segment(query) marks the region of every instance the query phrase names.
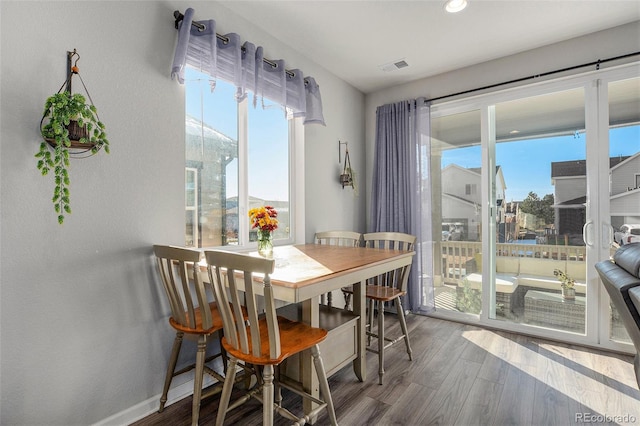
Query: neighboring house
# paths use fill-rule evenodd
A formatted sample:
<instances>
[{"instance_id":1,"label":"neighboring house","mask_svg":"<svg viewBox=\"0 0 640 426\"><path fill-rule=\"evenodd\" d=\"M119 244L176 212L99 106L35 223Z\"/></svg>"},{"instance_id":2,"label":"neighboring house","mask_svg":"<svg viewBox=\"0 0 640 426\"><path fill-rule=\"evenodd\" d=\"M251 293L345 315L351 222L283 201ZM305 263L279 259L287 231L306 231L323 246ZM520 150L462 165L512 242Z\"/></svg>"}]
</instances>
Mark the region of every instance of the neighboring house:
<instances>
[{"instance_id":1,"label":"neighboring house","mask_svg":"<svg viewBox=\"0 0 640 426\"><path fill-rule=\"evenodd\" d=\"M611 225L616 229L625 224L640 224L640 151L632 156L628 157L624 157L615 165L611 167L610 174L610 193L611 197L610 201Z\"/></svg>"},{"instance_id":2,"label":"neighboring house","mask_svg":"<svg viewBox=\"0 0 640 426\"><path fill-rule=\"evenodd\" d=\"M555 206L555 224L558 234L582 234L582 228L586 220L586 160L573 160L571 161L551 162L551 177L554 188ZM632 156L622 156L610 158L610 168L609 177L611 202L610 207L612 226L617 228L624 223L640 223L640 160L640 152Z\"/></svg>"},{"instance_id":3,"label":"neighboring house","mask_svg":"<svg viewBox=\"0 0 640 426\"><path fill-rule=\"evenodd\" d=\"M552 185L554 185L554 212L555 224L558 234L581 234L586 219L585 214L586 192L586 160L571 160L573 161L551 162L551 173Z\"/></svg>"},{"instance_id":4,"label":"neighboring house","mask_svg":"<svg viewBox=\"0 0 640 426\"><path fill-rule=\"evenodd\" d=\"M199 119L188 116L186 122L186 184L193 187L193 196L187 196L185 202L186 213L189 220L186 231L186 245L192 245L196 247L205 247L226 245L229 238L233 239L233 229L227 229L226 208L227 167L238 155L238 144L236 140L225 135L205 123L203 126Z\"/></svg>"},{"instance_id":5,"label":"neighboring house","mask_svg":"<svg viewBox=\"0 0 640 426\"><path fill-rule=\"evenodd\" d=\"M454 164L449 164L442 171L441 177L442 185L442 223L462 223L464 230L461 240L476 241L480 238L481 208L481 168L464 168ZM496 166L496 197L498 206L496 221L500 223L505 223L505 196L506 186L501 167Z\"/></svg>"}]
</instances>

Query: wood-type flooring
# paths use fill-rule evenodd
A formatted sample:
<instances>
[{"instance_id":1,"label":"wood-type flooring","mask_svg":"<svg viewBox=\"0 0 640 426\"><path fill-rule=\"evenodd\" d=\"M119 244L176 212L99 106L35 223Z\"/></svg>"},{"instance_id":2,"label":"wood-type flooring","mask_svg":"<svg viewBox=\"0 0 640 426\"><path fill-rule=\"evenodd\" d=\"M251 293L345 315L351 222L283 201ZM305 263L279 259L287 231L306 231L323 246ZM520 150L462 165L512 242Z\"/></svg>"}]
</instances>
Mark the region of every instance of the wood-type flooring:
<instances>
[{"instance_id":1,"label":"wood-type flooring","mask_svg":"<svg viewBox=\"0 0 640 426\"><path fill-rule=\"evenodd\" d=\"M416 315L409 315L407 319L413 351L413 361L409 361L401 341L387 350L385 384L378 385L377 354L367 353L367 380L363 383L357 380L349 365L330 377L329 382L339 424L344 426L379 425L579 425L586 423L640 425L640 394L635 379L632 357L625 355L551 341ZM188 397L165 408L164 413L154 413L134 424L135 426L190 425L192 397ZM263 407L253 399L227 415L225 425L261 425ZM214 425L219 394L201 402L200 425ZM283 404L297 414L303 409L297 396L285 393ZM392 337L399 328L395 316L387 314L385 321L390 328L387 334ZM329 425L328 417L324 411L317 420L316 425ZM289 425L289 421L276 414L275 425Z\"/></svg>"}]
</instances>

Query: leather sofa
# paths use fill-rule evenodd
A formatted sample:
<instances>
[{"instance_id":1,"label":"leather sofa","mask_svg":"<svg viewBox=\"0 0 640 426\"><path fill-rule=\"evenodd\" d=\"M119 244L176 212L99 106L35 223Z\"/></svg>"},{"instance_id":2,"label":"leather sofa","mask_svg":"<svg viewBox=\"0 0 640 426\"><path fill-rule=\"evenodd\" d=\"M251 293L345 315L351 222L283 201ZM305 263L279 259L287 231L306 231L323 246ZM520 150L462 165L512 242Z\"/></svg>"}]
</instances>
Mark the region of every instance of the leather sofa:
<instances>
[{"instance_id":1,"label":"leather sofa","mask_svg":"<svg viewBox=\"0 0 640 426\"><path fill-rule=\"evenodd\" d=\"M612 260L602 261L596 264L595 267L611 299L612 303L617 309L625 327L635 347L636 351L634 366L638 386L640 389L640 243L633 243L622 246L615 252Z\"/></svg>"}]
</instances>

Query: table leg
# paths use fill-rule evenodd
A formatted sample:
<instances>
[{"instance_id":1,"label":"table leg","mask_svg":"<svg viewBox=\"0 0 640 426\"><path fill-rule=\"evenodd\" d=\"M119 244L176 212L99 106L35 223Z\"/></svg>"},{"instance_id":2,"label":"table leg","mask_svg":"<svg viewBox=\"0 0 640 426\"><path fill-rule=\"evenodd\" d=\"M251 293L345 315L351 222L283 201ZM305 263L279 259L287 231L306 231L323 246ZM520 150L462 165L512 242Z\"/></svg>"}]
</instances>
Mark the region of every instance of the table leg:
<instances>
[{"instance_id":1,"label":"table leg","mask_svg":"<svg viewBox=\"0 0 640 426\"><path fill-rule=\"evenodd\" d=\"M363 281L353 285L353 312L360 317L357 322L356 332L358 340L357 345L357 356L353 363L354 371L358 379L363 383L366 379L366 352L365 348L366 330L366 311L365 288L365 282Z\"/></svg>"},{"instance_id":2,"label":"table leg","mask_svg":"<svg viewBox=\"0 0 640 426\"><path fill-rule=\"evenodd\" d=\"M303 388L316 398L319 398L319 382L315 370L311 354L311 350L306 350L302 352L301 373L302 384ZM314 327L319 327L319 309L320 297L316 296L302 302L302 321ZM303 399L303 409L306 414L312 411L318 405L307 399ZM315 418L310 420L313 425Z\"/></svg>"}]
</instances>

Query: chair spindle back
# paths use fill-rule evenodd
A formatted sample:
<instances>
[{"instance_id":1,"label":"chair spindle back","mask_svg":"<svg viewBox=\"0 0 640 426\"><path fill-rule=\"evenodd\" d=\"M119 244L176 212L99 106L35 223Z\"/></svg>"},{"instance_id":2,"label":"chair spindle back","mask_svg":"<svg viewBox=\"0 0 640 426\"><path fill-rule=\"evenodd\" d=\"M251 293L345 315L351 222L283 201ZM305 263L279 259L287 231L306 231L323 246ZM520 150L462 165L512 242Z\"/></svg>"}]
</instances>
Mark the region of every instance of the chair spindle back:
<instances>
[{"instance_id":1,"label":"chair spindle back","mask_svg":"<svg viewBox=\"0 0 640 426\"><path fill-rule=\"evenodd\" d=\"M163 245L154 245L154 251L157 261L159 271L172 312L172 320L184 328L195 329L197 322L197 316L202 316L202 329L209 329L214 325L210 309L197 309L201 307L206 307L213 296L212 288L202 282L199 263L202 254L199 250Z\"/></svg>"},{"instance_id":2,"label":"chair spindle back","mask_svg":"<svg viewBox=\"0 0 640 426\"><path fill-rule=\"evenodd\" d=\"M244 254L215 250L205 251L210 281L213 285L216 299L223 321L224 337L231 346L245 354L250 354L256 357L261 357L263 348L267 350L270 358L274 359L280 357L280 337L270 276L274 272L275 263L273 259L260 258ZM265 321L261 322L256 297L263 288L265 308ZM248 328L243 318L241 296L243 291L248 317ZM252 274L263 274L262 278ZM263 326L268 329L262 331Z\"/></svg>"},{"instance_id":3,"label":"chair spindle back","mask_svg":"<svg viewBox=\"0 0 640 426\"><path fill-rule=\"evenodd\" d=\"M356 232L350 231L325 231L323 232L317 232L315 235L315 244L322 244L342 246L359 247L362 236L361 234Z\"/></svg>"},{"instance_id":4,"label":"chair spindle back","mask_svg":"<svg viewBox=\"0 0 640 426\"><path fill-rule=\"evenodd\" d=\"M375 232L373 233L367 233L363 235L364 243L365 247L376 248L390 250L397 250L410 251L414 249L416 237L410 234L395 232ZM372 279L374 284L381 286L392 286L403 292L406 291L406 287L411 267L411 265L391 271L385 274Z\"/></svg>"}]
</instances>

